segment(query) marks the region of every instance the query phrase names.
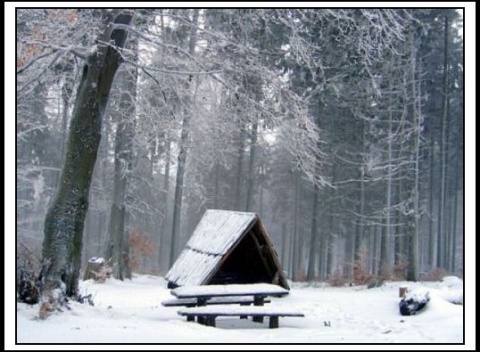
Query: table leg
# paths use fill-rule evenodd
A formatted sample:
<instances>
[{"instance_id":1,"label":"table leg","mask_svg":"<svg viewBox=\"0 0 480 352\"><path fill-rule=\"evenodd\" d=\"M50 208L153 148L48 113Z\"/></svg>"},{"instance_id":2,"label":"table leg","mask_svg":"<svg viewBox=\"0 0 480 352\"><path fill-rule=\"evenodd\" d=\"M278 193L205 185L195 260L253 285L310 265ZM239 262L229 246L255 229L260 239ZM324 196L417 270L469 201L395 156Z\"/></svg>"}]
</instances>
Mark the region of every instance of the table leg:
<instances>
[{"instance_id":1,"label":"table leg","mask_svg":"<svg viewBox=\"0 0 480 352\"><path fill-rule=\"evenodd\" d=\"M264 300L265 296L261 295L254 295L254 305L257 306L263 306L264 304Z\"/></svg>"},{"instance_id":2,"label":"table leg","mask_svg":"<svg viewBox=\"0 0 480 352\"><path fill-rule=\"evenodd\" d=\"M253 322L263 323L263 316L253 316Z\"/></svg>"},{"instance_id":3,"label":"table leg","mask_svg":"<svg viewBox=\"0 0 480 352\"><path fill-rule=\"evenodd\" d=\"M240 306L248 306L251 304L249 303L240 303ZM244 315L242 315L241 314L240 319L248 319L248 316Z\"/></svg>"},{"instance_id":4,"label":"table leg","mask_svg":"<svg viewBox=\"0 0 480 352\"><path fill-rule=\"evenodd\" d=\"M264 304L264 300L265 296L261 295L255 295L254 298L254 305L257 306L263 306ZM263 316L253 316L253 320L254 322L263 323Z\"/></svg>"},{"instance_id":5,"label":"table leg","mask_svg":"<svg viewBox=\"0 0 480 352\"><path fill-rule=\"evenodd\" d=\"M277 316L270 316L269 321L269 328L278 328L279 326L279 317Z\"/></svg>"},{"instance_id":6,"label":"table leg","mask_svg":"<svg viewBox=\"0 0 480 352\"><path fill-rule=\"evenodd\" d=\"M206 320L206 321L205 325L208 326L214 327L216 326L215 323L215 318L217 317L213 316L209 316L205 318Z\"/></svg>"}]
</instances>

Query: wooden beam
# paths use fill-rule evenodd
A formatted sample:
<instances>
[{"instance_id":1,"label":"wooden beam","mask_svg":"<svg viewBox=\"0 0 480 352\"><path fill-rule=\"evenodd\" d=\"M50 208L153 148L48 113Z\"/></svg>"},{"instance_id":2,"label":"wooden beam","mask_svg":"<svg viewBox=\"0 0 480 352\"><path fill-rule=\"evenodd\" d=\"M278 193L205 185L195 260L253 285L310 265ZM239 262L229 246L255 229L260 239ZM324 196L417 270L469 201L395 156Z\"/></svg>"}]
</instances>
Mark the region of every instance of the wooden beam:
<instances>
[{"instance_id":1,"label":"wooden beam","mask_svg":"<svg viewBox=\"0 0 480 352\"><path fill-rule=\"evenodd\" d=\"M272 270L262 250L262 246L256 237L254 232L252 228L252 231L250 231L250 234L255 244L260 255L262 261L269 275L269 276L274 277L276 271L272 271Z\"/></svg>"}]
</instances>

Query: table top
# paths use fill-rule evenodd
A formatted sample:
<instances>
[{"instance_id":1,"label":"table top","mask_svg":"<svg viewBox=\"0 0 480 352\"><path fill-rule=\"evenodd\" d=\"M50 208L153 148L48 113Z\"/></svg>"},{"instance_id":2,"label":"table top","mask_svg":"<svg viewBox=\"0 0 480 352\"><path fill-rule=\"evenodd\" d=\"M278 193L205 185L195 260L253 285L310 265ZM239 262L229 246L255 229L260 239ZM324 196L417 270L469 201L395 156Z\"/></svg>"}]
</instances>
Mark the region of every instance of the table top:
<instances>
[{"instance_id":1,"label":"table top","mask_svg":"<svg viewBox=\"0 0 480 352\"><path fill-rule=\"evenodd\" d=\"M289 293L289 291L277 285L262 283L255 284L239 284L217 285L188 286L175 288L170 293L178 298L220 297L225 296L263 295L267 296L270 295L285 295Z\"/></svg>"}]
</instances>

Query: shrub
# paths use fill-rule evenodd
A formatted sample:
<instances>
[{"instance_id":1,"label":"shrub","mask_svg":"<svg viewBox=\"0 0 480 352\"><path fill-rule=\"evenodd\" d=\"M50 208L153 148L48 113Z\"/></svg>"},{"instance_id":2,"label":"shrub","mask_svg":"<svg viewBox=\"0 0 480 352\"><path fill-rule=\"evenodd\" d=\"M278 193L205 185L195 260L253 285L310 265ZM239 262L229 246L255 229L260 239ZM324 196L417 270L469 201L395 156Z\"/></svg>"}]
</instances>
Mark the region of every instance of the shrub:
<instances>
[{"instance_id":1,"label":"shrub","mask_svg":"<svg viewBox=\"0 0 480 352\"><path fill-rule=\"evenodd\" d=\"M393 279L399 281L404 281L406 278L406 272L408 268L408 261L404 259L400 259L395 265L393 269Z\"/></svg>"},{"instance_id":2,"label":"shrub","mask_svg":"<svg viewBox=\"0 0 480 352\"><path fill-rule=\"evenodd\" d=\"M367 255L367 251L363 248L359 250L358 259L355 260L353 264L353 283L356 285L363 285L367 284L373 280L374 278L368 271L365 264Z\"/></svg>"},{"instance_id":3,"label":"shrub","mask_svg":"<svg viewBox=\"0 0 480 352\"><path fill-rule=\"evenodd\" d=\"M333 271L333 272L329 277L327 281L331 286L336 287L344 286L347 282L346 278L345 278L340 269L341 268L338 268Z\"/></svg>"},{"instance_id":4,"label":"shrub","mask_svg":"<svg viewBox=\"0 0 480 352\"><path fill-rule=\"evenodd\" d=\"M424 275L423 280L426 281L438 281L442 279L444 277L448 275L447 271L442 268L435 267L437 268L434 268L429 272Z\"/></svg>"},{"instance_id":5,"label":"shrub","mask_svg":"<svg viewBox=\"0 0 480 352\"><path fill-rule=\"evenodd\" d=\"M155 247L153 243L149 239L148 235L143 232L139 230L132 230L129 236L129 248L128 265L130 270L133 271L137 270L140 265L140 260L155 255Z\"/></svg>"},{"instance_id":6,"label":"shrub","mask_svg":"<svg viewBox=\"0 0 480 352\"><path fill-rule=\"evenodd\" d=\"M299 271L296 276L295 281L298 282L307 282L307 276L305 272L303 271Z\"/></svg>"}]
</instances>

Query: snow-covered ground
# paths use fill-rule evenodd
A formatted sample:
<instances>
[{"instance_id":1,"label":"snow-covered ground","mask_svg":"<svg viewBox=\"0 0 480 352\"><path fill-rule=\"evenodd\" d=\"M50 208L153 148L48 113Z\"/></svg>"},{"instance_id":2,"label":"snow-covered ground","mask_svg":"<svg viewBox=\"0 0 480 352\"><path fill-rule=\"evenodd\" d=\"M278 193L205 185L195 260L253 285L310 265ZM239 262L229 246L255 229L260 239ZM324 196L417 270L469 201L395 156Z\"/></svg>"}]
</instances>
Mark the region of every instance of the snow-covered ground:
<instances>
[{"instance_id":1,"label":"snow-covered ground","mask_svg":"<svg viewBox=\"0 0 480 352\"><path fill-rule=\"evenodd\" d=\"M70 344L97 343L122 344L129 343L154 344L253 344L451 344L462 344L464 340L464 323L463 306L449 302L463 300L463 284L461 280L452 277L442 282L409 283L405 282L389 282L380 287L369 289L365 287L332 287L320 284L316 286L294 283L288 296L280 298L272 297L270 305L304 311L305 317L280 317L278 329L268 329L268 317L263 324L236 318L217 318L217 327L207 327L194 322L188 322L176 313L181 307L162 307L161 301L173 298L163 278L146 275L138 275L132 280L121 281L110 279L102 285L90 281L81 282L81 293L94 295L95 306L71 302L71 310L53 314L45 320L38 320L39 307L18 303L16 325L17 343L41 344L48 343ZM400 316L398 307L399 299L398 294L400 285L408 285L410 292L417 290L429 290L430 300L423 312L413 316Z\"/></svg>"}]
</instances>

